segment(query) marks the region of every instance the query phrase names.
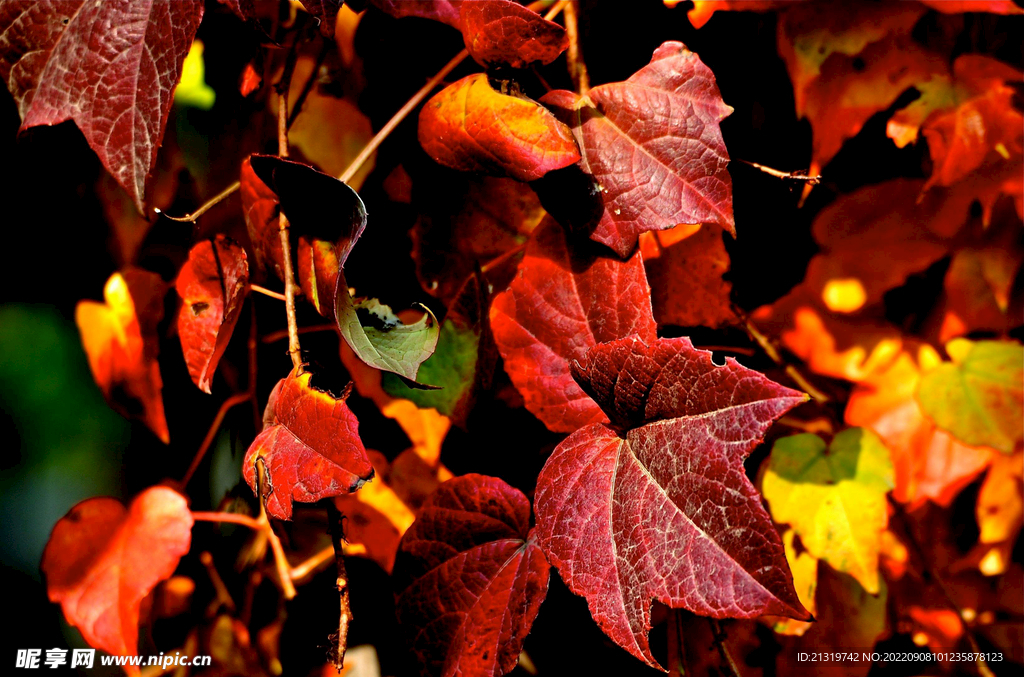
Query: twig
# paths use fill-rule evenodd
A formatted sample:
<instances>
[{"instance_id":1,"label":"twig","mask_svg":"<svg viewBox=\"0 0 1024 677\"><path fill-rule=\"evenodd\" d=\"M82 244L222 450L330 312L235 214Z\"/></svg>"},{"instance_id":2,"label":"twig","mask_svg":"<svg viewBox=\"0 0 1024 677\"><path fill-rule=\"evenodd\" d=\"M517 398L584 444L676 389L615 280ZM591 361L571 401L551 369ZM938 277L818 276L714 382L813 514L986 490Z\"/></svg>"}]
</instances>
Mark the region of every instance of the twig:
<instances>
[{"instance_id":1,"label":"twig","mask_svg":"<svg viewBox=\"0 0 1024 677\"><path fill-rule=\"evenodd\" d=\"M285 295L268 289L260 285L250 283L250 287L251 291L256 292L275 299L283 301L288 301Z\"/></svg>"},{"instance_id":2,"label":"twig","mask_svg":"<svg viewBox=\"0 0 1024 677\"><path fill-rule=\"evenodd\" d=\"M290 567L279 538L274 531L270 523L266 510L266 501L269 495L264 491L267 483L267 473L264 459L260 456L254 462L257 481L257 496L260 509L260 514L258 519L261 523L272 550L279 579L285 599L294 599L296 592L290 574Z\"/></svg>"},{"instance_id":3,"label":"twig","mask_svg":"<svg viewBox=\"0 0 1024 677\"><path fill-rule=\"evenodd\" d=\"M192 516L193 520L198 521L204 521L220 523L230 523L245 526L255 531L261 531L264 527L263 523L259 520L250 516L237 513L193 511Z\"/></svg>"},{"instance_id":4,"label":"twig","mask_svg":"<svg viewBox=\"0 0 1024 677\"><path fill-rule=\"evenodd\" d=\"M223 402L208 430L192 462L182 480L182 487L186 486L196 471L204 456L214 440L219 429L228 411L233 407L243 402L248 401L254 397L251 391L233 395Z\"/></svg>"},{"instance_id":5,"label":"twig","mask_svg":"<svg viewBox=\"0 0 1024 677\"><path fill-rule=\"evenodd\" d=\"M290 575L294 582L298 582L318 570L323 566L334 559L335 550L333 544L311 555L308 559L290 568ZM365 555L367 551L363 544L355 544L343 542L343 550L346 555Z\"/></svg>"},{"instance_id":6,"label":"twig","mask_svg":"<svg viewBox=\"0 0 1024 677\"><path fill-rule=\"evenodd\" d=\"M334 664L339 673L344 664L349 626L352 620L352 615L350 606L348 577L344 560L344 551L343 516L332 501L327 501L328 516L337 571L336 587L339 593L339 604L340 608L336 647L334 655Z\"/></svg>"},{"instance_id":7,"label":"twig","mask_svg":"<svg viewBox=\"0 0 1024 677\"><path fill-rule=\"evenodd\" d=\"M468 51L464 49L439 70L428 82L409 99L375 135L339 177L341 181L348 183L380 145L390 134L426 97L442 80L468 56Z\"/></svg>"},{"instance_id":8,"label":"twig","mask_svg":"<svg viewBox=\"0 0 1024 677\"><path fill-rule=\"evenodd\" d=\"M298 336L295 303L295 284L292 266L290 246L289 221L282 210L279 217L279 230L282 253L283 272L285 285L285 299L289 338L288 352L294 367L297 371L301 365L301 350ZM293 69L286 68L278 85L278 153L280 157L288 157L287 122L287 93Z\"/></svg>"},{"instance_id":9,"label":"twig","mask_svg":"<svg viewBox=\"0 0 1024 677\"><path fill-rule=\"evenodd\" d=\"M157 209L156 212L163 215L167 219L177 222L188 222L193 223L210 209L220 202L228 197L240 188L240 182L236 181L219 193L210 199L196 210L191 213L181 217L173 217Z\"/></svg>"},{"instance_id":10,"label":"twig","mask_svg":"<svg viewBox=\"0 0 1024 677\"><path fill-rule=\"evenodd\" d=\"M948 606L956 613L975 658L975 662L979 673L983 677L995 677L994 673L983 658L983 654L975 636L964 618L963 610L958 603L954 600L948 587L937 571L929 566L929 560L921 543L914 532L912 525L903 507L891 494L887 494L887 498L895 516L899 519L903 526L908 541L921 563L923 577L926 581L930 580L936 583L945 599Z\"/></svg>"},{"instance_id":11,"label":"twig","mask_svg":"<svg viewBox=\"0 0 1024 677\"><path fill-rule=\"evenodd\" d=\"M579 44L578 23L579 4L578 0L569 0L564 7L564 20L569 42L567 53L567 64L570 76L578 93L584 96L589 90L589 77Z\"/></svg>"},{"instance_id":12,"label":"twig","mask_svg":"<svg viewBox=\"0 0 1024 677\"><path fill-rule=\"evenodd\" d=\"M300 327L297 330L300 335L310 333L329 331L337 331L337 324L322 324ZM288 330L279 330L270 333L260 339L262 343L273 343L288 337Z\"/></svg>"},{"instance_id":13,"label":"twig","mask_svg":"<svg viewBox=\"0 0 1024 677\"><path fill-rule=\"evenodd\" d=\"M222 606L232 612L236 609L235 603L214 564L212 555L209 551L205 551L200 554L200 561L206 570L215 591L216 596L208 608L207 615L213 617Z\"/></svg>"},{"instance_id":14,"label":"twig","mask_svg":"<svg viewBox=\"0 0 1024 677\"><path fill-rule=\"evenodd\" d=\"M312 70L297 98L287 119L286 129L289 130L298 116L316 81L319 70L324 61L328 51L330 42L324 40Z\"/></svg>"},{"instance_id":15,"label":"twig","mask_svg":"<svg viewBox=\"0 0 1024 677\"><path fill-rule=\"evenodd\" d=\"M742 315L741 311L735 309L743 320L747 333L778 366L782 367L787 375L806 393L819 404L829 403L829 398L814 386L792 365L785 362L775 347L767 337L759 331L750 319Z\"/></svg>"},{"instance_id":16,"label":"twig","mask_svg":"<svg viewBox=\"0 0 1024 677\"><path fill-rule=\"evenodd\" d=\"M725 642L727 636L717 619L709 618L714 640L713 641L719 652L723 665L722 667L726 668L726 673L732 677L741 677L741 673Z\"/></svg>"},{"instance_id":17,"label":"twig","mask_svg":"<svg viewBox=\"0 0 1024 677\"><path fill-rule=\"evenodd\" d=\"M248 355L248 390L253 396L251 400L254 428L257 433L261 431L262 425L262 418L256 396L258 368L258 333L255 304L250 301L249 307L250 311L250 329L247 343Z\"/></svg>"},{"instance_id":18,"label":"twig","mask_svg":"<svg viewBox=\"0 0 1024 677\"><path fill-rule=\"evenodd\" d=\"M751 166L771 176L781 179L785 179L803 181L810 185L818 185L821 180L821 175L809 175L805 170L793 172L786 172L779 170L754 162L741 159L736 159L737 161Z\"/></svg>"}]
</instances>

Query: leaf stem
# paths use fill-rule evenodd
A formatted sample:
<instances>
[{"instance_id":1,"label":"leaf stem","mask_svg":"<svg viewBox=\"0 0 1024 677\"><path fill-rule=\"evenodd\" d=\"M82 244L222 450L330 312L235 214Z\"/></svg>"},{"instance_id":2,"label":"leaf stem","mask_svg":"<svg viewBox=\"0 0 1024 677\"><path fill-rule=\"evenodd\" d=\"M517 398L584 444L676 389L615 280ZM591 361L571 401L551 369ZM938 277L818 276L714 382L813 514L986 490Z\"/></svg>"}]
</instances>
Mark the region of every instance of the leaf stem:
<instances>
[{"instance_id":1,"label":"leaf stem","mask_svg":"<svg viewBox=\"0 0 1024 677\"><path fill-rule=\"evenodd\" d=\"M228 197L240 188L240 181L237 181L232 184L213 197L193 212L181 217L174 217L158 210L156 211L168 219L177 222L186 222L193 223L200 217L220 202Z\"/></svg>"},{"instance_id":2,"label":"leaf stem","mask_svg":"<svg viewBox=\"0 0 1024 677\"><path fill-rule=\"evenodd\" d=\"M828 397L809 382L794 366L787 363L782 358L778 351L768 338L758 330L751 320L744 315L739 309L734 309L743 320L747 333L778 366L782 367L787 375L806 393L819 404L824 404L830 401Z\"/></svg>"},{"instance_id":3,"label":"leaf stem","mask_svg":"<svg viewBox=\"0 0 1024 677\"><path fill-rule=\"evenodd\" d=\"M348 183L362 167L369 158L390 134L426 97L438 84L468 56L468 51L464 49L454 57L444 66L393 115L375 135L339 177L342 182Z\"/></svg>"},{"instance_id":4,"label":"leaf stem","mask_svg":"<svg viewBox=\"0 0 1024 677\"><path fill-rule=\"evenodd\" d=\"M287 300L285 295L268 289L260 285L254 284L250 284L251 291L256 292L275 299L283 301Z\"/></svg>"},{"instance_id":5,"label":"leaf stem","mask_svg":"<svg viewBox=\"0 0 1024 677\"><path fill-rule=\"evenodd\" d=\"M731 677L741 677L741 673L725 642L727 638L727 634L725 633L717 619L709 618L710 623L714 639L714 643L719 653L722 660L724 671Z\"/></svg>"},{"instance_id":6,"label":"leaf stem","mask_svg":"<svg viewBox=\"0 0 1024 677\"><path fill-rule=\"evenodd\" d=\"M586 95L589 90L589 78L580 47L578 29L579 4L578 0L569 0L564 6L564 20L569 42L567 53L567 67L577 92L581 95Z\"/></svg>"},{"instance_id":7,"label":"leaf stem","mask_svg":"<svg viewBox=\"0 0 1024 677\"><path fill-rule=\"evenodd\" d=\"M236 394L224 401L219 409L191 463L182 480L182 487L186 487L212 443L227 413L232 407L252 399L254 394L250 391Z\"/></svg>"}]
</instances>

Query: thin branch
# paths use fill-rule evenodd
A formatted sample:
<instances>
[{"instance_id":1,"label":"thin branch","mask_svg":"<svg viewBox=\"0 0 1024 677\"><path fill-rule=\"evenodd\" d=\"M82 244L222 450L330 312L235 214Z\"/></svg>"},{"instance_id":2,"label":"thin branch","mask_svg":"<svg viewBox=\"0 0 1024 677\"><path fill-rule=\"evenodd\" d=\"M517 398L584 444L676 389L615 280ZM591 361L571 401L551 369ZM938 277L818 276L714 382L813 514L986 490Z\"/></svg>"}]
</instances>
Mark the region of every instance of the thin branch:
<instances>
[{"instance_id":1,"label":"thin branch","mask_svg":"<svg viewBox=\"0 0 1024 677\"><path fill-rule=\"evenodd\" d=\"M214 564L212 553L205 551L200 554L200 560L207 572L208 576L215 591L216 596L208 608L208 615L212 617L222 606L232 612L236 609L235 603Z\"/></svg>"},{"instance_id":2,"label":"thin branch","mask_svg":"<svg viewBox=\"0 0 1024 677\"><path fill-rule=\"evenodd\" d=\"M299 327L297 331L301 336L303 334L337 330L337 324L321 324L302 327ZM270 333L260 339L262 343L273 343L288 337L288 330L280 330Z\"/></svg>"},{"instance_id":3,"label":"thin branch","mask_svg":"<svg viewBox=\"0 0 1024 677\"><path fill-rule=\"evenodd\" d=\"M247 342L248 362L248 391L253 395L251 399L254 428L258 433L261 429L262 419L256 395L258 370L258 331L255 304L250 301L249 307L250 313L250 329Z\"/></svg>"},{"instance_id":4,"label":"thin branch","mask_svg":"<svg viewBox=\"0 0 1024 677\"><path fill-rule=\"evenodd\" d=\"M293 599L297 594L290 575L290 567L279 538L274 531L270 523L266 510L266 501L269 496L265 489L268 485L267 472L265 462L261 455L254 461L257 483L257 495L260 511L258 521L262 523L262 531L265 533L271 547L283 595L287 599Z\"/></svg>"},{"instance_id":5,"label":"thin branch","mask_svg":"<svg viewBox=\"0 0 1024 677\"><path fill-rule=\"evenodd\" d=\"M709 622L711 626L714 639L714 643L720 655L726 674L732 677L741 677L741 673L726 644L727 637L718 620L709 618Z\"/></svg>"},{"instance_id":6,"label":"thin branch","mask_svg":"<svg viewBox=\"0 0 1024 677\"><path fill-rule=\"evenodd\" d=\"M193 521L204 521L220 523L230 523L245 526L255 531L260 531L264 529L263 523L259 520L250 516L237 513L193 511L192 514Z\"/></svg>"},{"instance_id":7,"label":"thin branch","mask_svg":"<svg viewBox=\"0 0 1024 677\"><path fill-rule=\"evenodd\" d=\"M317 79L319 71L325 59L329 49L329 42L324 40L312 70L297 98L287 119L286 129L289 130L297 118Z\"/></svg>"},{"instance_id":8,"label":"thin branch","mask_svg":"<svg viewBox=\"0 0 1024 677\"><path fill-rule=\"evenodd\" d=\"M287 319L289 334L289 345L288 352L294 367L297 371L301 365L301 350L298 336L295 303L295 284L291 258L289 227L289 221L282 210L279 217L279 231L282 253L283 272L285 280L285 299ZM288 86L291 76L291 70L286 68L282 76L282 81L278 83L278 149L280 157L288 157L287 124L287 96Z\"/></svg>"},{"instance_id":9,"label":"thin branch","mask_svg":"<svg viewBox=\"0 0 1024 677\"><path fill-rule=\"evenodd\" d=\"M589 78L580 47L578 31L579 0L569 0L564 7L564 20L569 42L567 53L567 66L576 90L581 95L585 95L589 90Z\"/></svg>"},{"instance_id":10,"label":"thin branch","mask_svg":"<svg viewBox=\"0 0 1024 677\"><path fill-rule=\"evenodd\" d=\"M194 474L214 439L228 411L235 406L253 398L252 392L245 392L233 395L223 402L210 426L185 475L182 480L182 487L186 486Z\"/></svg>"},{"instance_id":11,"label":"thin branch","mask_svg":"<svg viewBox=\"0 0 1024 677\"><path fill-rule=\"evenodd\" d=\"M256 292L275 299L283 301L288 301L285 295L268 289L259 285L250 283L250 287L251 291Z\"/></svg>"},{"instance_id":12,"label":"thin branch","mask_svg":"<svg viewBox=\"0 0 1024 677\"><path fill-rule=\"evenodd\" d=\"M914 532L913 527L902 505L893 498L891 494L886 495L894 514L901 522L908 541L921 563L922 569L922 575L926 581L930 580L936 583L945 599L946 604L956 613L961 622L965 636L975 657L976 666L981 677L996 677L983 657L984 655L973 632L964 618L963 610L953 597L946 583L936 570L929 565L929 559L921 543Z\"/></svg>"},{"instance_id":13,"label":"thin branch","mask_svg":"<svg viewBox=\"0 0 1024 677\"><path fill-rule=\"evenodd\" d=\"M328 516L337 571L336 587L339 593L339 605L340 609L336 648L334 654L334 666L340 672L344 664L344 659L346 651L349 626L353 618L350 606L349 595L349 585L344 558L344 551L343 516L332 501L327 501Z\"/></svg>"},{"instance_id":14,"label":"thin branch","mask_svg":"<svg viewBox=\"0 0 1024 677\"><path fill-rule=\"evenodd\" d=\"M758 330L751 320L740 313L745 325L748 334L777 365L783 368L786 374L806 393L819 404L829 403L829 398L814 386L792 365L786 363L770 340Z\"/></svg>"},{"instance_id":15,"label":"thin branch","mask_svg":"<svg viewBox=\"0 0 1024 677\"><path fill-rule=\"evenodd\" d=\"M806 170L791 172L786 172L779 170L754 162L741 159L736 159L737 161L751 166L771 176L781 179L803 181L810 185L818 185L821 180L821 175L809 175Z\"/></svg>"},{"instance_id":16,"label":"thin branch","mask_svg":"<svg viewBox=\"0 0 1024 677\"><path fill-rule=\"evenodd\" d=\"M328 563L333 561L335 552L333 544L311 555L309 558L290 568L290 575L294 582L299 582L306 577L315 572ZM363 544L355 544L343 542L343 547L345 555L365 555L367 551Z\"/></svg>"},{"instance_id":17,"label":"thin branch","mask_svg":"<svg viewBox=\"0 0 1024 677\"><path fill-rule=\"evenodd\" d=\"M346 169L339 178L343 182L348 183L374 153L381 144L390 134L430 93L442 80L468 56L468 51L464 49L443 67L395 113L392 117L375 135Z\"/></svg>"},{"instance_id":18,"label":"thin branch","mask_svg":"<svg viewBox=\"0 0 1024 677\"><path fill-rule=\"evenodd\" d=\"M240 182L236 181L219 193L210 199L196 210L191 213L181 217L173 217L157 209L156 212L163 215L167 219L177 222L186 222L193 223L200 217L220 202L228 197L240 188Z\"/></svg>"}]
</instances>

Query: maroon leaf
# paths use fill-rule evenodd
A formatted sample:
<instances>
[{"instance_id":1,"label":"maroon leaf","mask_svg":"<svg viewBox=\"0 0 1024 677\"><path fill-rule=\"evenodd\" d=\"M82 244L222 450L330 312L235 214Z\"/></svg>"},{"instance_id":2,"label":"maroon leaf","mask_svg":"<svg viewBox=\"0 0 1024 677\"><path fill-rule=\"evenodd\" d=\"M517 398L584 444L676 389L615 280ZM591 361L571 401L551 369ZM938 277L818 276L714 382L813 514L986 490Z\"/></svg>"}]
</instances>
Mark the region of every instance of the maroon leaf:
<instances>
[{"instance_id":1,"label":"maroon leaf","mask_svg":"<svg viewBox=\"0 0 1024 677\"><path fill-rule=\"evenodd\" d=\"M250 157L243 161L240 174L240 195L247 229L260 277L268 270L280 279L284 279L282 254L279 230L279 219L280 207L276 194L252 170Z\"/></svg>"},{"instance_id":2,"label":"maroon leaf","mask_svg":"<svg viewBox=\"0 0 1024 677\"><path fill-rule=\"evenodd\" d=\"M464 0L369 0L369 4L396 18L411 17L418 17L436 20L457 28L461 26L459 8Z\"/></svg>"},{"instance_id":3,"label":"maroon leaf","mask_svg":"<svg viewBox=\"0 0 1024 677\"><path fill-rule=\"evenodd\" d=\"M440 486L423 505L419 516L402 538L394 576L400 581L396 603L399 622L405 627L423 674L447 677L458 675L503 675L516 665L524 640L547 593L549 565L529 532L530 505L525 495L498 479L471 473L451 480Z\"/></svg>"},{"instance_id":4,"label":"maroon leaf","mask_svg":"<svg viewBox=\"0 0 1024 677\"><path fill-rule=\"evenodd\" d=\"M278 519L291 519L293 501L309 502L353 492L373 477L373 469L358 433L358 421L345 403L347 392L339 398L312 385L310 372L293 373L280 381L271 393L264 416L264 429L255 439L246 454L242 474L255 493L257 485L256 464L260 458L265 465L269 487L266 505L268 514Z\"/></svg>"},{"instance_id":5,"label":"maroon leaf","mask_svg":"<svg viewBox=\"0 0 1024 677\"><path fill-rule=\"evenodd\" d=\"M335 26L338 13L343 3L343 0L299 0L307 12L317 19L321 33L328 38L333 38L335 31Z\"/></svg>"},{"instance_id":6,"label":"maroon leaf","mask_svg":"<svg viewBox=\"0 0 1024 677\"><path fill-rule=\"evenodd\" d=\"M655 51L651 62L624 82L604 84L591 90L584 98L563 89L550 92L540 100L572 128L582 152L581 167L597 181L605 209L591 237L626 257L634 247L641 232L668 229L680 224L717 223L734 235L731 179L727 170L729 158L718 123L733 111L722 99L712 72L680 42L665 42Z\"/></svg>"},{"instance_id":7,"label":"maroon leaf","mask_svg":"<svg viewBox=\"0 0 1024 677\"><path fill-rule=\"evenodd\" d=\"M223 235L217 235L214 241L204 240L193 247L189 254L189 258L179 273L176 283L176 290L182 301L177 320L177 326L187 367L194 383L206 393L210 393L210 384L218 363L226 348L240 313L248 287L248 264L244 249Z\"/></svg>"},{"instance_id":8,"label":"maroon leaf","mask_svg":"<svg viewBox=\"0 0 1024 677\"><path fill-rule=\"evenodd\" d=\"M461 4L461 28L468 51L477 62L487 67L508 66L515 68L523 68L533 63L549 64L568 48L568 38L565 29L555 23L545 19L535 12L511 0L467 0Z\"/></svg>"},{"instance_id":9,"label":"maroon leaf","mask_svg":"<svg viewBox=\"0 0 1024 677\"><path fill-rule=\"evenodd\" d=\"M564 229L548 217L537 229L528 245L516 277L506 290L495 297L490 316L495 341L505 361L505 367L513 383L523 396L526 408L555 432L570 432L584 425L607 420L599 407L573 382L568 366L597 344L636 334L646 341L656 340L656 326L651 310L649 290L640 253L636 252L628 261L598 254L578 245L570 252Z\"/></svg>"},{"instance_id":10,"label":"maroon leaf","mask_svg":"<svg viewBox=\"0 0 1024 677\"><path fill-rule=\"evenodd\" d=\"M687 338L657 340L649 344L633 337L593 347L572 371L582 387L596 400L617 428L595 423L573 433L557 447L539 475L536 497L538 542L570 588L587 599L592 615L607 635L635 656L657 667L648 644L651 599L705 616L746 618L767 614L809 619L795 592L781 541L755 489L744 473L743 460L760 441L774 420L807 398L727 358L724 366L713 365L710 351L696 350Z\"/></svg>"},{"instance_id":11,"label":"maroon leaf","mask_svg":"<svg viewBox=\"0 0 1024 677\"><path fill-rule=\"evenodd\" d=\"M0 3L0 74L17 103L22 122L21 129L73 120L104 165L130 195L139 211L143 213L147 178L155 164L171 107L173 91L203 14L203 0L154 0L144 3L73 0L11 1ZM110 27L117 27L116 39L99 39Z\"/></svg>"}]
</instances>

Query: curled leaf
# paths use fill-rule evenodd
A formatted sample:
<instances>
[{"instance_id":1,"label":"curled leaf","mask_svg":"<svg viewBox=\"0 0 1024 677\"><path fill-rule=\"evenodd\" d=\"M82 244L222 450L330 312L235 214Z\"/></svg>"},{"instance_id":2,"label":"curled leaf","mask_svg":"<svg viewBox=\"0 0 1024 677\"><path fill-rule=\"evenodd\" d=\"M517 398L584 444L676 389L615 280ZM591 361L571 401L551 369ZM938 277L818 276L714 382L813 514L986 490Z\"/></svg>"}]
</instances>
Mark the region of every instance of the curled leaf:
<instances>
[{"instance_id":1,"label":"curled leaf","mask_svg":"<svg viewBox=\"0 0 1024 677\"><path fill-rule=\"evenodd\" d=\"M128 508L113 498L92 498L79 503L55 525L44 552L41 566L51 601L59 602L69 623L78 628L88 645L115 655L136 655L141 602L157 584L172 575L180 559L189 550L193 520L184 497L167 487L152 487L138 495ZM138 667L125 666L130 676L139 674Z\"/></svg>"},{"instance_id":2,"label":"curled leaf","mask_svg":"<svg viewBox=\"0 0 1024 677\"><path fill-rule=\"evenodd\" d=\"M543 107L531 100L498 92L489 84L486 74L474 74L451 84L428 101L420 112L418 134L419 140L427 154L440 164L462 171L474 171L507 176L523 181L535 180L552 170L572 165L581 158L570 130Z\"/></svg>"},{"instance_id":3,"label":"curled leaf","mask_svg":"<svg viewBox=\"0 0 1024 677\"><path fill-rule=\"evenodd\" d=\"M292 373L276 385L269 398L264 418L264 428L248 449L243 464L243 476L253 491L257 492L257 462L265 466L267 478L265 501L268 514L279 519L291 519L293 501L309 502L353 492L373 477L374 471L358 433L358 421L345 402L347 392L339 398L311 384L312 373Z\"/></svg>"},{"instance_id":4,"label":"curled leaf","mask_svg":"<svg viewBox=\"0 0 1024 677\"><path fill-rule=\"evenodd\" d=\"M422 363L432 355L437 344L439 333L438 322L428 307L422 306L423 314L419 320L410 324L405 323L393 313L390 307L373 298L355 299L346 291L339 293L336 300L336 316L341 335L361 360L372 367L397 374L413 382L417 381L417 374Z\"/></svg>"},{"instance_id":5,"label":"curled leaf","mask_svg":"<svg viewBox=\"0 0 1024 677\"><path fill-rule=\"evenodd\" d=\"M175 283L177 292L182 301L177 320L177 324L187 367L194 383L204 392L209 393L214 372L227 346L239 316L248 287L248 264L244 249L223 235L217 235L214 240L204 240L193 247Z\"/></svg>"}]
</instances>

